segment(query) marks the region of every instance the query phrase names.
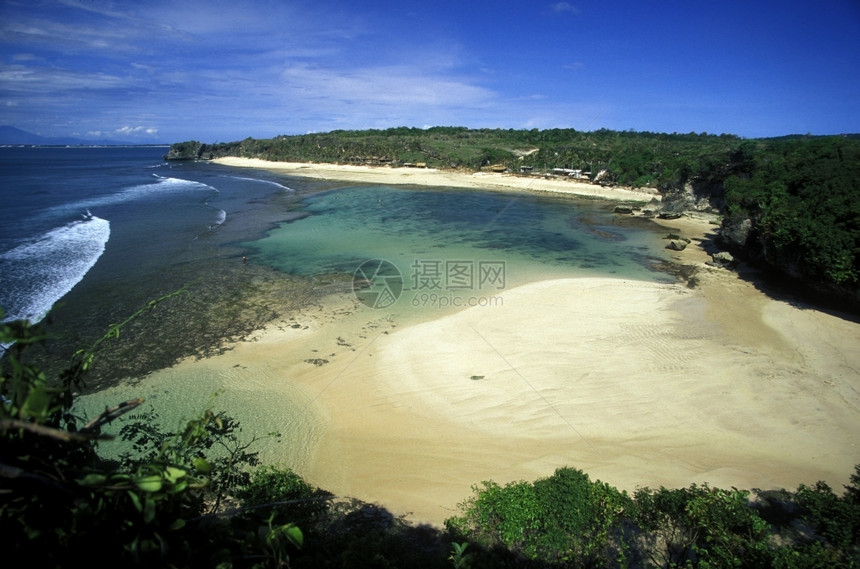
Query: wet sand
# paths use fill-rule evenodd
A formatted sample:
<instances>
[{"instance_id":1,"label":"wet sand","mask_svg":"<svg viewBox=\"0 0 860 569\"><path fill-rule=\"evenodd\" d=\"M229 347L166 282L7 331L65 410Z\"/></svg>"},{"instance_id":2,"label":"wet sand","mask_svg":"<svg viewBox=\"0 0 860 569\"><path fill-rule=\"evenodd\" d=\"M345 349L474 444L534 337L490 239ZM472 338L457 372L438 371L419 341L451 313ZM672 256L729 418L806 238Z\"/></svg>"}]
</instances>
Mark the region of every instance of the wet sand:
<instances>
[{"instance_id":1,"label":"wet sand","mask_svg":"<svg viewBox=\"0 0 860 569\"><path fill-rule=\"evenodd\" d=\"M235 394L247 383L265 400L298 402L258 410L268 422L294 434L293 442L265 453L266 459L289 465L315 485L339 495L375 502L414 521L441 524L471 492L470 487L490 478L501 483L550 475L559 466L573 466L622 489L704 483L729 488L791 488L823 479L839 490L860 460L857 438L860 428L860 327L853 320L771 299L752 283L729 271L706 266L708 223L684 218L661 223L694 239L674 260L699 266L698 287L601 278L559 279L531 283L501 292L502 304L470 308L440 316L428 311L425 318L406 326L348 296L334 296L270 327L221 355L183 363L143 380L201 375L229 377Z\"/></svg>"}]
</instances>

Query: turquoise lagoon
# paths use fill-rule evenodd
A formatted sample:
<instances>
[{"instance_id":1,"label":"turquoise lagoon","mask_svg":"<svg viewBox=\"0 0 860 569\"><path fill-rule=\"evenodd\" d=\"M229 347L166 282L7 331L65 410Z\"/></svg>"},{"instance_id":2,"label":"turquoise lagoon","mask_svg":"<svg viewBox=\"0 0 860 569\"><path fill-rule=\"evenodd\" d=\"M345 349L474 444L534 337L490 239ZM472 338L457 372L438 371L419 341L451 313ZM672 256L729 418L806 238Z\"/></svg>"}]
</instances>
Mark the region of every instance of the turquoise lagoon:
<instances>
[{"instance_id":1,"label":"turquoise lagoon","mask_svg":"<svg viewBox=\"0 0 860 569\"><path fill-rule=\"evenodd\" d=\"M387 186L347 187L315 194L303 199L297 208L302 217L279 225L260 240L243 244L251 250L249 259L291 274L310 276L341 274L369 277L382 260L391 274L399 273L401 284L397 302L389 307L396 312L405 312L436 300L451 306L466 306L463 298L492 295L515 286L544 279L591 276L670 282L674 278L655 269L658 260L665 256L654 225L621 223L605 202L547 197L533 194L450 189L403 188Z\"/></svg>"}]
</instances>

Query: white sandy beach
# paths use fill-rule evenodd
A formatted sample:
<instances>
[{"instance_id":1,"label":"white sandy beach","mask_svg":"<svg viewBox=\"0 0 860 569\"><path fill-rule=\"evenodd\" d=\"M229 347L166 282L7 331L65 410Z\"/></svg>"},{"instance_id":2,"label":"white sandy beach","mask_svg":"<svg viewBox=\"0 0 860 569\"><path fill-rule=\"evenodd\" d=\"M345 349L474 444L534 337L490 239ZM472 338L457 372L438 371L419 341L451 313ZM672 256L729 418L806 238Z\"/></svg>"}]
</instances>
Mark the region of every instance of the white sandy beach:
<instances>
[{"instance_id":1,"label":"white sandy beach","mask_svg":"<svg viewBox=\"0 0 860 569\"><path fill-rule=\"evenodd\" d=\"M348 165L295 163L291 162L275 162L258 159L231 157L214 159L213 162L231 166L272 170L291 175L321 179L376 184L398 184L479 189L510 190L566 194L615 200L644 202L660 197L658 191L648 188L638 189L607 187L564 178L549 178L485 172L467 173L428 168L390 167L383 166L377 167Z\"/></svg>"},{"instance_id":2,"label":"white sandy beach","mask_svg":"<svg viewBox=\"0 0 860 569\"><path fill-rule=\"evenodd\" d=\"M471 308L401 328L380 312L342 297L296 316L306 329L278 323L222 355L201 361L188 361L160 374L193 373L195 369L255 379L254 389L279 397L284 391L301 392L318 429L296 469L312 483L339 495L375 502L417 521L440 524L481 480L530 480L549 475L559 466L579 467L592 477L630 491L640 486L684 486L695 483L744 488L791 488L823 479L839 490L860 460L860 325L848 319L770 299L749 282L728 271L703 266L708 257L695 240L713 228L699 221L663 222L695 239L677 260L701 266L698 288L616 279L591 278L542 281L503 291L501 305ZM441 173L410 171L409 176L429 176L432 182L406 181L389 173L361 174L349 179L374 183L452 185ZM460 183L486 187L483 179L466 175ZM317 358L328 361L318 366L305 361ZM604 189L584 184L591 194Z\"/></svg>"}]
</instances>

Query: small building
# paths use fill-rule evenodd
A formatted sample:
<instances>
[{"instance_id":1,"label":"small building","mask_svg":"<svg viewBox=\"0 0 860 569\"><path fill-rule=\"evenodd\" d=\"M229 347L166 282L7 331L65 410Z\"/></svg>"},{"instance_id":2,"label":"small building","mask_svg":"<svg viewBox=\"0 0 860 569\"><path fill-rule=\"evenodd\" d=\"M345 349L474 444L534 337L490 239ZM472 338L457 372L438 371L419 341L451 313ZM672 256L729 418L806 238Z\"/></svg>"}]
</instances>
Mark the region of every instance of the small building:
<instances>
[{"instance_id":1,"label":"small building","mask_svg":"<svg viewBox=\"0 0 860 569\"><path fill-rule=\"evenodd\" d=\"M559 176L566 176L575 179L585 179L590 178L591 172L584 172L580 169L558 168L553 168L553 174Z\"/></svg>"}]
</instances>

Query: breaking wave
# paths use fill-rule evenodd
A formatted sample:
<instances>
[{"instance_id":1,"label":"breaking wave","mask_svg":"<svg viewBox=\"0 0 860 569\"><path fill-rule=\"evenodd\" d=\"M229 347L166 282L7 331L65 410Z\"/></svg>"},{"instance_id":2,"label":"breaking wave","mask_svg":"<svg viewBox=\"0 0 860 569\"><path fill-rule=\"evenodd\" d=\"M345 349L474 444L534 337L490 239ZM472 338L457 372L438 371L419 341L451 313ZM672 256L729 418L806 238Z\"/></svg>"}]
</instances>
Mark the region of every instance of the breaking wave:
<instances>
[{"instance_id":1,"label":"breaking wave","mask_svg":"<svg viewBox=\"0 0 860 569\"><path fill-rule=\"evenodd\" d=\"M26 319L34 323L40 321L57 301L68 293L86 274L95 264L104 251L110 236L110 223L106 220L88 214L85 218L51 230L0 255L0 271L3 275L4 286L0 293L0 305L5 311L3 320Z\"/></svg>"}]
</instances>

